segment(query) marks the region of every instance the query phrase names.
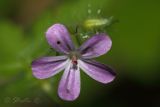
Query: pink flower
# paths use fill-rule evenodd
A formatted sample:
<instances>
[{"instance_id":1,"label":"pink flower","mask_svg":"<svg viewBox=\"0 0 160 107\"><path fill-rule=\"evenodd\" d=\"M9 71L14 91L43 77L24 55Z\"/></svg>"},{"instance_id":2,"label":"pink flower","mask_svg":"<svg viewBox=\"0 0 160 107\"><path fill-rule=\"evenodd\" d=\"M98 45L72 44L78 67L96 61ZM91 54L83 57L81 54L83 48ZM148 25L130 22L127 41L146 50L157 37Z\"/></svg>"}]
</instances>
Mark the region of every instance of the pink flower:
<instances>
[{"instance_id":1,"label":"pink flower","mask_svg":"<svg viewBox=\"0 0 160 107\"><path fill-rule=\"evenodd\" d=\"M100 56L106 53L110 50L112 43L111 39L107 35L103 33L94 35L81 46L77 49L75 48L68 32L68 31L64 25L60 24L55 24L49 28L46 33L46 38L48 42L53 48L59 52L64 54L63 56L43 57L33 61L32 64L32 68L33 74L36 78L41 79L49 78L49 77L53 76L63 70L65 70L64 71L63 75L59 84L58 93L59 97L64 100L71 101L75 100L79 95L80 93L80 68L87 74L92 78L102 83L108 83L114 80L116 74L114 73L112 69L105 65L100 63L93 60L91 59Z\"/></svg>"}]
</instances>

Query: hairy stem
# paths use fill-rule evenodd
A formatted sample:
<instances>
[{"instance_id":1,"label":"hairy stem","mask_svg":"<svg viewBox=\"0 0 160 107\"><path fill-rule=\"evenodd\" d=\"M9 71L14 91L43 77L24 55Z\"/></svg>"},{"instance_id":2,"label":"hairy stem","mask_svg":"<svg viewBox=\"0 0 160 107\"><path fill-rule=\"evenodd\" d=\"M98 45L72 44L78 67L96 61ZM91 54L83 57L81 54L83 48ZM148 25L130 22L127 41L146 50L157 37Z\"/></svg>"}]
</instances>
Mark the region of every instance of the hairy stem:
<instances>
[{"instance_id":1,"label":"hairy stem","mask_svg":"<svg viewBox=\"0 0 160 107\"><path fill-rule=\"evenodd\" d=\"M76 26L75 37L77 42L80 47L81 44L81 39L79 35L78 34L78 26Z\"/></svg>"}]
</instances>

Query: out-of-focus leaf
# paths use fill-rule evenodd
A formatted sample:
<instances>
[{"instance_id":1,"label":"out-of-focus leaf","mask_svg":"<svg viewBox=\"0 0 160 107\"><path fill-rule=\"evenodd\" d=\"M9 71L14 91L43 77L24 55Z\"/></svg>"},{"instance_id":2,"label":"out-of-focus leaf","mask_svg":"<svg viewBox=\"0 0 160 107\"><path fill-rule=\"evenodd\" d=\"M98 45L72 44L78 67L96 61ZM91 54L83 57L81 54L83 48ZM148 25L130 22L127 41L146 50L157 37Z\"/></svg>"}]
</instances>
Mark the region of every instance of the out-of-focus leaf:
<instances>
[{"instance_id":1,"label":"out-of-focus leaf","mask_svg":"<svg viewBox=\"0 0 160 107\"><path fill-rule=\"evenodd\" d=\"M19 72L19 69L22 68L23 64L21 61L19 54L24 47L25 43L25 39L23 32L21 28L14 24L9 21L5 20L1 21L0 22L0 61L1 59L0 64L0 66L1 70L0 68L1 73L0 71L1 76L10 76L16 72Z\"/></svg>"},{"instance_id":2,"label":"out-of-focus leaf","mask_svg":"<svg viewBox=\"0 0 160 107\"><path fill-rule=\"evenodd\" d=\"M122 0L120 1L113 1L111 4L115 6L110 7L110 11L103 13L106 14L113 15L113 16L119 20L119 21L114 27L114 31L110 32L109 33L111 37L113 42L112 48L110 53L109 51L109 55L114 58L113 63L117 68L118 70L127 71L120 74L126 73L131 76L131 78L137 79L144 82L149 82L154 81L155 77L156 76L158 72L157 68L158 56L158 42L160 35L159 29L160 23L159 18L160 20L159 9L159 3L157 0L149 1L142 0L140 1L132 1Z\"/></svg>"}]
</instances>

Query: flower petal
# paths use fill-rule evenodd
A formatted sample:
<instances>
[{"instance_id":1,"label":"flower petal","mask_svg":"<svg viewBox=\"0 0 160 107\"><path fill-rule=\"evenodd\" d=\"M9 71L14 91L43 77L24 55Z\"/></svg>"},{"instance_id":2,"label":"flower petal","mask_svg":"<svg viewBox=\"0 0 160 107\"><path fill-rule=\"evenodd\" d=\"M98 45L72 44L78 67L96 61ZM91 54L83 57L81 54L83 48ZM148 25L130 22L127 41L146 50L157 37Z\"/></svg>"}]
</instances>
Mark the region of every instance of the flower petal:
<instances>
[{"instance_id":1,"label":"flower petal","mask_svg":"<svg viewBox=\"0 0 160 107\"><path fill-rule=\"evenodd\" d=\"M32 68L33 74L36 78L41 79L47 78L52 76L56 74L65 68L65 67L68 62L67 57L65 56L59 56L55 57L43 57L36 60L32 62Z\"/></svg>"},{"instance_id":2,"label":"flower petal","mask_svg":"<svg viewBox=\"0 0 160 107\"><path fill-rule=\"evenodd\" d=\"M58 93L61 99L62 98L63 100L72 101L74 100L79 96L80 92L80 71L78 66L75 68L70 62L70 66L67 67L64 72L59 85L58 92Z\"/></svg>"},{"instance_id":3,"label":"flower petal","mask_svg":"<svg viewBox=\"0 0 160 107\"><path fill-rule=\"evenodd\" d=\"M64 53L68 54L69 51L74 49L74 46L69 34L69 33L65 26L61 24L55 24L53 25L48 29L46 33L46 37L48 41L48 42L53 48L62 53Z\"/></svg>"},{"instance_id":4,"label":"flower petal","mask_svg":"<svg viewBox=\"0 0 160 107\"><path fill-rule=\"evenodd\" d=\"M85 60L81 61L83 60L78 60L79 65L82 70L91 77L96 80L102 83L108 83L114 80L114 79L116 75L114 71L113 73L113 70L105 65L103 64L101 64L97 62L89 60Z\"/></svg>"},{"instance_id":5,"label":"flower petal","mask_svg":"<svg viewBox=\"0 0 160 107\"><path fill-rule=\"evenodd\" d=\"M111 39L110 38L110 37L103 33L99 34L96 34L96 35L92 37L83 44L79 49L80 53L81 51L82 57L87 58L91 58L100 56L104 54L110 50L112 43Z\"/></svg>"}]
</instances>

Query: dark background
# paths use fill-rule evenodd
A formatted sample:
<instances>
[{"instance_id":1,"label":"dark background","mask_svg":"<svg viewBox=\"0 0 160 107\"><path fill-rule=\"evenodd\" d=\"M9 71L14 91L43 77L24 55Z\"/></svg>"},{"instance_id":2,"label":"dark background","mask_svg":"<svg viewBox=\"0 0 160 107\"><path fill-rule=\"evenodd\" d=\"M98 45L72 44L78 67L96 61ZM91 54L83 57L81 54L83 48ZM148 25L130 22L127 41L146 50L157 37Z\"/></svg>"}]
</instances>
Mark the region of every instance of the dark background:
<instances>
[{"instance_id":1,"label":"dark background","mask_svg":"<svg viewBox=\"0 0 160 107\"><path fill-rule=\"evenodd\" d=\"M160 51L159 47L160 33L160 0L0 0L0 107L52 107L94 107L139 107L137 106L146 107L160 107L160 70L159 66L160 60ZM83 22L90 19L104 19L108 20L112 16L114 21L113 21L108 25L99 27L94 29L101 29L109 34L112 39L113 45L111 51L96 59L101 62L109 65L113 67L117 73L117 77L113 82L106 85L97 82L81 72L81 93L78 99L72 102L61 101L57 94L57 87L62 73L59 74L51 78L43 80L39 80L33 77L30 64L32 60L40 56L55 55L55 51L51 50L45 38L45 32L49 26L55 23L61 23L67 26L75 42L74 32L77 25L79 28L78 34L84 42L83 35L95 33L93 29L88 29L83 26ZM101 11L98 15L97 11Z\"/></svg>"}]
</instances>

